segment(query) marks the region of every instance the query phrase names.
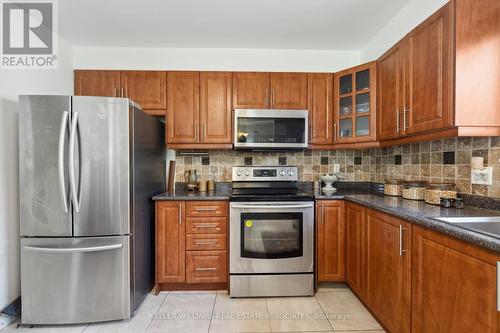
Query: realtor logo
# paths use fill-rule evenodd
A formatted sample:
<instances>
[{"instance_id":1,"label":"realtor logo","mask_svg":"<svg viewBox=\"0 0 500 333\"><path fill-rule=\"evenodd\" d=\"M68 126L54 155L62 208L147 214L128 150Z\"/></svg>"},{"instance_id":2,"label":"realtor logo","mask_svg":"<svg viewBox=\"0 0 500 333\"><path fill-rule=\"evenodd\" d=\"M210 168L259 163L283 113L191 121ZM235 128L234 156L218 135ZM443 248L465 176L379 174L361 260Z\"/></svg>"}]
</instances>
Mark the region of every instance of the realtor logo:
<instances>
[{"instance_id":1,"label":"realtor logo","mask_svg":"<svg viewBox=\"0 0 500 333\"><path fill-rule=\"evenodd\" d=\"M2 32L2 41L1 68L56 68L57 62L57 57L55 53L56 47L57 36L55 36L56 26L55 5L54 1L48 0L41 1L37 0L25 1L1 0Z\"/></svg>"}]
</instances>

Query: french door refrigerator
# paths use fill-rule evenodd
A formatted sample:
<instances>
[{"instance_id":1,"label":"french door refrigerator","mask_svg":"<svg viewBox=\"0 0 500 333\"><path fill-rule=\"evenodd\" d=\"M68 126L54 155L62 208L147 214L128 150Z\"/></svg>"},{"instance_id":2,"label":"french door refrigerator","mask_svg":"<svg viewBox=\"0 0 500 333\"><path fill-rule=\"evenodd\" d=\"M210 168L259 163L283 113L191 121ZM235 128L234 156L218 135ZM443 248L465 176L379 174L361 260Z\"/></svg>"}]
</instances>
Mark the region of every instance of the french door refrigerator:
<instances>
[{"instance_id":1,"label":"french door refrigerator","mask_svg":"<svg viewBox=\"0 0 500 333\"><path fill-rule=\"evenodd\" d=\"M144 113L136 103L124 98L69 96L20 96L19 125L21 275L22 324L62 324L95 322L122 319L131 317L153 285L153 228L154 210L151 196L165 190L165 161L164 124L155 118Z\"/></svg>"}]
</instances>

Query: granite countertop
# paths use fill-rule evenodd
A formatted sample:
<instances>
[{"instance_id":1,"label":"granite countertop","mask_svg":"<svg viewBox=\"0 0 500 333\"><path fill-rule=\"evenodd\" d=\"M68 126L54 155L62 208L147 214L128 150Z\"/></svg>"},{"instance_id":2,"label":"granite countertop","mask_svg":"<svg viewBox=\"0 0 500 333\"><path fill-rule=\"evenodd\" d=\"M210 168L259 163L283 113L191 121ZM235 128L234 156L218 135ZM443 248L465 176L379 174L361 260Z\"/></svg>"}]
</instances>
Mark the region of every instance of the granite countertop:
<instances>
[{"instance_id":1,"label":"granite countertop","mask_svg":"<svg viewBox=\"0 0 500 333\"><path fill-rule=\"evenodd\" d=\"M318 200L344 200L382 211L405 220L437 231L500 253L500 238L496 238L440 221L435 219L439 217L459 217L482 216L500 216L500 210L478 208L467 204L464 209L446 208L428 204L422 201L407 200L400 197L385 196L377 192L377 188L366 184L359 184L355 186L339 186L336 193L329 195L323 194L318 191L313 191L309 184L302 184L301 190L311 193ZM164 193L154 196L152 200L229 200L231 195L231 183L217 183L215 191L202 193L198 192L188 192L184 186L176 186L176 190L172 193Z\"/></svg>"}]
</instances>

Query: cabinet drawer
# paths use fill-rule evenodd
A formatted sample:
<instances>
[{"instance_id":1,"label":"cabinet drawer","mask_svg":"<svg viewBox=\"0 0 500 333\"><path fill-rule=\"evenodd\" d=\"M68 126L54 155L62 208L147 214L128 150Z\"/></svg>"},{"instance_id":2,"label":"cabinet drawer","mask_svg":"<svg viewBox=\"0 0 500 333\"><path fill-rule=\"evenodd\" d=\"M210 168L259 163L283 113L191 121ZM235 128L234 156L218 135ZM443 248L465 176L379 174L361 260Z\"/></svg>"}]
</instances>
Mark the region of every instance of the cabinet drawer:
<instances>
[{"instance_id":1,"label":"cabinet drawer","mask_svg":"<svg viewBox=\"0 0 500 333\"><path fill-rule=\"evenodd\" d=\"M226 251L187 251L187 259L186 282L189 283L223 283L227 281L227 256Z\"/></svg>"},{"instance_id":2,"label":"cabinet drawer","mask_svg":"<svg viewBox=\"0 0 500 333\"><path fill-rule=\"evenodd\" d=\"M207 217L203 218L186 218L186 233L191 234L189 233L198 234L225 234L227 227L227 219L224 217Z\"/></svg>"},{"instance_id":3,"label":"cabinet drawer","mask_svg":"<svg viewBox=\"0 0 500 333\"><path fill-rule=\"evenodd\" d=\"M186 237L186 250L226 250L226 234L211 234L207 235L201 234L187 234Z\"/></svg>"},{"instance_id":4,"label":"cabinet drawer","mask_svg":"<svg viewBox=\"0 0 500 333\"><path fill-rule=\"evenodd\" d=\"M228 204L226 201L186 201L186 217L209 217L214 216L223 217L227 216Z\"/></svg>"}]
</instances>

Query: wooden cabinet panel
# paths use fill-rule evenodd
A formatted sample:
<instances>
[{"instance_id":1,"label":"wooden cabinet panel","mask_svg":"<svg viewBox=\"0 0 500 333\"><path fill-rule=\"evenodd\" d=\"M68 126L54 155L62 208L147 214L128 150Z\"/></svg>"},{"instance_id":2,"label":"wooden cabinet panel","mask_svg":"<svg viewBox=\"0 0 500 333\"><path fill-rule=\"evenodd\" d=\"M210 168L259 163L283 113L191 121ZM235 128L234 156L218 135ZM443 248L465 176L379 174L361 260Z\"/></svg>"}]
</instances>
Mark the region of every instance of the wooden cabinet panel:
<instances>
[{"instance_id":1,"label":"wooden cabinet panel","mask_svg":"<svg viewBox=\"0 0 500 333\"><path fill-rule=\"evenodd\" d=\"M399 137L402 126L401 120L404 82L403 81L403 52L401 44L397 44L379 59L378 64L378 118L378 123L379 139L383 140Z\"/></svg>"},{"instance_id":2,"label":"wooden cabinet panel","mask_svg":"<svg viewBox=\"0 0 500 333\"><path fill-rule=\"evenodd\" d=\"M213 217L211 216L218 217L223 217L227 216L228 212L228 201L186 201L186 213L188 217Z\"/></svg>"},{"instance_id":3,"label":"wooden cabinet panel","mask_svg":"<svg viewBox=\"0 0 500 333\"><path fill-rule=\"evenodd\" d=\"M185 282L185 240L184 201L156 201L156 283L181 282Z\"/></svg>"},{"instance_id":4,"label":"wooden cabinet panel","mask_svg":"<svg viewBox=\"0 0 500 333\"><path fill-rule=\"evenodd\" d=\"M168 83L167 88L167 143L192 143L199 142L199 72L167 72L167 79Z\"/></svg>"},{"instance_id":5,"label":"wooden cabinet panel","mask_svg":"<svg viewBox=\"0 0 500 333\"><path fill-rule=\"evenodd\" d=\"M334 115L335 143L354 143L371 142L376 140L377 131L376 126L377 108L376 104L377 98L377 62L371 62L365 64L344 70L334 74Z\"/></svg>"},{"instance_id":6,"label":"wooden cabinet panel","mask_svg":"<svg viewBox=\"0 0 500 333\"><path fill-rule=\"evenodd\" d=\"M193 233L200 234L198 233L209 234L225 234L227 229L227 221L226 217L200 217L194 218L186 217L186 233Z\"/></svg>"},{"instance_id":7,"label":"wooden cabinet panel","mask_svg":"<svg viewBox=\"0 0 500 333\"><path fill-rule=\"evenodd\" d=\"M157 114L164 114L167 107L166 102L166 73L161 71L121 71L121 85L124 90L124 95L141 105L144 110L158 110Z\"/></svg>"},{"instance_id":8,"label":"wooden cabinet panel","mask_svg":"<svg viewBox=\"0 0 500 333\"><path fill-rule=\"evenodd\" d=\"M497 310L496 262L500 260L500 256L450 237L417 226L412 226L412 333L475 332L479 333L500 332L500 314Z\"/></svg>"},{"instance_id":9,"label":"wooden cabinet panel","mask_svg":"<svg viewBox=\"0 0 500 333\"><path fill-rule=\"evenodd\" d=\"M364 288L365 282L365 259L364 252L365 248L364 225L364 211L363 207L352 203L346 203L346 211L345 209L346 218L346 280L350 287L362 298L365 294Z\"/></svg>"},{"instance_id":10,"label":"wooden cabinet panel","mask_svg":"<svg viewBox=\"0 0 500 333\"><path fill-rule=\"evenodd\" d=\"M312 144L325 145L333 143L333 74L308 74L308 105L307 109L309 110L309 143Z\"/></svg>"},{"instance_id":11,"label":"wooden cabinet panel","mask_svg":"<svg viewBox=\"0 0 500 333\"><path fill-rule=\"evenodd\" d=\"M197 250L226 250L226 234L186 234L186 251Z\"/></svg>"},{"instance_id":12,"label":"wooden cabinet panel","mask_svg":"<svg viewBox=\"0 0 500 333\"><path fill-rule=\"evenodd\" d=\"M390 332L394 333L410 331L410 316L411 278L410 274L411 256L411 235L410 224L394 217L371 209L365 209L366 237L366 300L371 309Z\"/></svg>"},{"instance_id":13,"label":"wooden cabinet panel","mask_svg":"<svg viewBox=\"0 0 500 333\"><path fill-rule=\"evenodd\" d=\"M405 40L406 62L406 92L404 109L406 115L402 114L407 124L403 123L405 131L410 134L437 129L441 129L453 126L453 115L454 111L452 99L453 95L453 46L451 32L451 13L449 3L433 15L409 34Z\"/></svg>"},{"instance_id":14,"label":"wooden cabinet panel","mask_svg":"<svg viewBox=\"0 0 500 333\"><path fill-rule=\"evenodd\" d=\"M271 73L270 76L271 104L271 108L276 109L298 109L303 110L307 109L307 90L308 83L307 74L301 73Z\"/></svg>"},{"instance_id":15,"label":"wooden cabinet panel","mask_svg":"<svg viewBox=\"0 0 500 333\"><path fill-rule=\"evenodd\" d=\"M316 247L317 275L318 281L345 281L345 206L344 201L334 201L327 200L323 201L317 201L316 206Z\"/></svg>"},{"instance_id":16,"label":"wooden cabinet panel","mask_svg":"<svg viewBox=\"0 0 500 333\"><path fill-rule=\"evenodd\" d=\"M200 135L202 143L232 143L232 74L221 72L201 72L200 77L200 121L201 131Z\"/></svg>"},{"instance_id":17,"label":"wooden cabinet panel","mask_svg":"<svg viewBox=\"0 0 500 333\"><path fill-rule=\"evenodd\" d=\"M227 282L227 251L189 251L187 254L186 264L187 266L186 283L220 283Z\"/></svg>"},{"instance_id":18,"label":"wooden cabinet panel","mask_svg":"<svg viewBox=\"0 0 500 333\"><path fill-rule=\"evenodd\" d=\"M263 109L271 107L269 103L270 99L269 73L247 73L242 72L238 73L233 73L233 108L238 109L252 108L259 109Z\"/></svg>"},{"instance_id":19,"label":"wooden cabinet panel","mask_svg":"<svg viewBox=\"0 0 500 333\"><path fill-rule=\"evenodd\" d=\"M120 82L120 71L100 70L76 70L74 73L74 94L81 96L96 96L117 97L121 97Z\"/></svg>"}]
</instances>

